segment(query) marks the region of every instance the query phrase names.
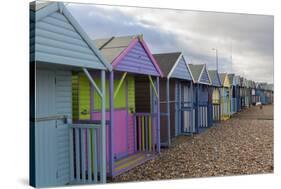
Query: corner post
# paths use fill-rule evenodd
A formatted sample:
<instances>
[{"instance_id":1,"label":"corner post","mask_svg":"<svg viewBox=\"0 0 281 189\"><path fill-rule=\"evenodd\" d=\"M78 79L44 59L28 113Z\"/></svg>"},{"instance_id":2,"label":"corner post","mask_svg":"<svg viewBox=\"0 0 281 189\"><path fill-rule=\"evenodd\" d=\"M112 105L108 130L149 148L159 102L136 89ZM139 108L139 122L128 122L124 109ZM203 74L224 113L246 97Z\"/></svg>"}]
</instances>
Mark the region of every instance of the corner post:
<instances>
[{"instance_id":1,"label":"corner post","mask_svg":"<svg viewBox=\"0 0 281 189\"><path fill-rule=\"evenodd\" d=\"M158 153L160 153L160 97L159 82L159 78L157 75L156 80L156 90L158 94L157 103L157 129L158 137L157 136L158 143L157 141L158 145L157 147L158 149Z\"/></svg>"},{"instance_id":2,"label":"corner post","mask_svg":"<svg viewBox=\"0 0 281 189\"><path fill-rule=\"evenodd\" d=\"M200 84L197 84L196 87L196 93L195 91L196 97L196 107L195 116L196 126L195 124L196 128L196 133L199 133L199 88Z\"/></svg>"},{"instance_id":3,"label":"corner post","mask_svg":"<svg viewBox=\"0 0 281 189\"><path fill-rule=\"evenodd\" d=\"M193 85L194 85L192 81L191 80L190 85L191 86L190 89L191 89L190 96L191 99L190 100L191 113L191 117L189 127L190 127L189 130L191 133L192 134L194 133L193 126L195 124L193 124L195 120L193 120L193 116L194 118L193 114L194 110L193 112L194 108L194 98Z\"/></svg>"},{"instance_id":4,"label":"corner post","mask_svg":"<svg viewBox=\"0 0 281 189\"><path fill-rule=\"evenodd\" d=\"M179 85L178 87L178 82L176 79L175 86L175 126L174 130L175 128L175 133L177 133L178 121L178 111L179 107L178 102L178 89Z\"/></svg>"},{"instance_id":5,"label":"corner post","mask_svg":"<svg viewBox=\"0 0 281 189\"><path fill-rule=\"evenodd\" d=\"M182 87L182 83L180 81L178 84L179 88L179 92L178 96L179 94L179 98L178 101L179 99L178 106L178 126L176 132L177 130L176 136L180 135L181 133L182 120L181 122L182 116L181 118L182 114L182 89L181 91Z\"/></svg>"},{"instance_id":6,"label":"corner post","mask_svg":"<svg viewBox=\"0 0 281 189\"><path fill-rule=\"evenodd\" d=\"M109 141L110 145L109 146L109 159L110 157L109 164L109 171L112 177L113 173L114 167L114 163L113 151L114 147L114 133L113 135L114 129L114 72L113 69L110 73L109 80L109 88L110 92L109 96L110 96L109 102L110 106L110 129L109 136L110 134Z\"/></svg>"},{"instance_id":7,"label":"corner post","mask_svg":"<svg viewBox=\"0 0 281 189\"><path fill-rule=\"evenodd\" d=\"M169 78L167 78L166 83L166 101L167 117L167 121L168 137L168 146L170 146L171 142L170 126L170 89L169 82Z\"/></svg>"},{"instance_id":8,"label":"corner post","mask_svg":"<svg viewBox=\"0 0 281 189\"><path fill-rule=\"evenodd\" d=\"M102 101L101 116L101 150L100 148L101 154L101 174L100 173L101 179L101 183L106 183L106 121L106 95L105 76L105 72L103 69L101 72L101 97Z\"/></svg>"}]
</instances>

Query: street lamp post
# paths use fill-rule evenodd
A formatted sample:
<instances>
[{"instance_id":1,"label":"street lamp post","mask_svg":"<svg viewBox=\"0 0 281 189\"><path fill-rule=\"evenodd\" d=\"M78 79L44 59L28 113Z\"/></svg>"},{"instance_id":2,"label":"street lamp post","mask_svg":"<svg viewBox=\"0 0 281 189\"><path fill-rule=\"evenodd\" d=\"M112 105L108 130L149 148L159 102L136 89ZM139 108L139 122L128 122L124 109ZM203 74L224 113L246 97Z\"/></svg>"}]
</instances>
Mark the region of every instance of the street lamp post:
<instances>
[{"instance_id":1,"label":"street lamp post","mask_svg":"<svg viewBox=\"0 0 281 189\"><path fill-rule=\"evenodd\" d=\"M216 68L218 72L218 49L217 48L213 48L211 49L216 51Z\"/></svg>"}]
</instances>

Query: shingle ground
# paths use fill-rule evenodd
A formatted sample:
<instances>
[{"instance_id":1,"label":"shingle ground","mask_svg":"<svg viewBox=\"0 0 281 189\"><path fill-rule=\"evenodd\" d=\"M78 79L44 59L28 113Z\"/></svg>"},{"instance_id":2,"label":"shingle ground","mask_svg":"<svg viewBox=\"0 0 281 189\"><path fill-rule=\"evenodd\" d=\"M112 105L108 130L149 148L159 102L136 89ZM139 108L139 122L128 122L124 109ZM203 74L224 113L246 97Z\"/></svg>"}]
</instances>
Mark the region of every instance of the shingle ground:
<instances>
[{"instance_id":1,"label":"shingle ground","mask_svg":"<svg viewBox=\"0 0 281 189\"><path fill-rule=\"evenodd\" d=\"M199 177L220 176L229 175L252 174L269 173L273 173L273 105L266 105L261 109L254 107L235 115L230 120L219 123L201 134L192 136L183 136L175 139L172 146L168 149L162 149L161 154L152 160L114 178L111 182L142 181L149 180L170 179Z\"/></svg>"}]
</instances>

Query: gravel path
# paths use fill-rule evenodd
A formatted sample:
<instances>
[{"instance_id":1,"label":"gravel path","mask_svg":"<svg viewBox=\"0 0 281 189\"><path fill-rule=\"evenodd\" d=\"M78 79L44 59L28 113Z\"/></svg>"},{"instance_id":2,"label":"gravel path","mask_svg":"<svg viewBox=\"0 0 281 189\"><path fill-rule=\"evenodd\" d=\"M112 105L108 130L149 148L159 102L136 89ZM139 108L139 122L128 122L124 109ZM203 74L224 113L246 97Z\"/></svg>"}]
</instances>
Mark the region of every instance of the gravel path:
<instances>
[{"instance_id":1,"label":"gravel path","mask_svg":"<svg viewBox=\"0 0 281 189\"><path fill-rule=\"evenodd\" d=\"M161 154L152 160L114 178L112 182L138 181L151 180L202 177L230 175L269 173L273 173L273 120L267 119L273 116L273 105L264 106L262 110L258 108L254 107L244 112L234 116L234 118L214 126L203 133L189 137L184 135L175 139L171 148L161 150ZM261 119L263 115L265 119ZM247 115L249 115L247 120Z\"/></svg>"}]
</instances>

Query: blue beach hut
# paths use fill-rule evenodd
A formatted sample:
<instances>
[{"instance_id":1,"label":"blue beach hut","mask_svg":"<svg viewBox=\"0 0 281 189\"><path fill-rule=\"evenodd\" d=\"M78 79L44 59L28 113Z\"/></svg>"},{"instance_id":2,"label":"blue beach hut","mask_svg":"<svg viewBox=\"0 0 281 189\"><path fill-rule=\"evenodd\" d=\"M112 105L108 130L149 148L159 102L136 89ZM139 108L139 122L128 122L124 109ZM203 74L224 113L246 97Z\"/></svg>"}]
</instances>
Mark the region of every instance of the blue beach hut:
<instances>
[{"instance_id":1,"label":"blue beach hut","mask_svg":"<svg viewBox=\"0 0 281 189\"><path fill-rule=\"evenodd\" d=\"M164 77L160 79L160 93L161 127L161 131L160 135L161 139L161 146L169 146L173 137L183 134L188 134L194 132L195 128L195 123L194 119L195 113L193 99L193 79L190 70L182 53L180 52L173 52L171 53L167 53L155 54L153 55L157 62L164 75Z\"/></svg>"},{"instance_id":2,"label":"blue beach hut","mask_svg":"<svg viewBox=\"0 0 281 189\"><path fill-rule=\"evenodd\" d=\"M205 64L188 64L189 67L191 71L195 85L194 95L195 99L194 104L195 102L195 133L199 133L210 127L212 123L210 118L211 114L211 107L212 109L211 101L209 93L210 93L210 87L212 84L212 82L208 72Z\"/></svg>"},{"instance_id":3,"label":"blue beach hut","mask_svg":"<svg viewBox=\"0 0 281 189\"><path fill-rule=\"evenodd\" d=\"M30 117L30 185L34 187L40 187L63 186L71 184L88 183L106 183L105 138L105 70L111 70L111 65L107 63L93 44L87 35L72 16L63 3L49 2L32 2L30 5ZM82 70L93 87L99 91L99 95L102 107L100 111L102 116L99 122L95 124L72 124L72 72ZM88 70L95 70L101 74L101 85L97 86L89 74ZM100 158L84 151L92 148L100 150ZM91 164L85 165L86 158L94 160L99 167L95 166L95 171L93 171ZM90 135L99 135L99 139L93 139Z\"/></svg>"},{"instance_id":4,"label":"blue beach hut","mask_svg":"<svg viewBox=\"0 0 281 189\"><path fill-rule=\"evenodd\" d=\"M210 94L211 94L212 104L211 112L212 117L211 121L213 122L217 122L221 120L221 114L220 116L221 106L220 89L222 86L221 80L220 79L219 74L217 70L208 70L208 72L210 76L212 82Z\"/></svg>"}]
</instances>

